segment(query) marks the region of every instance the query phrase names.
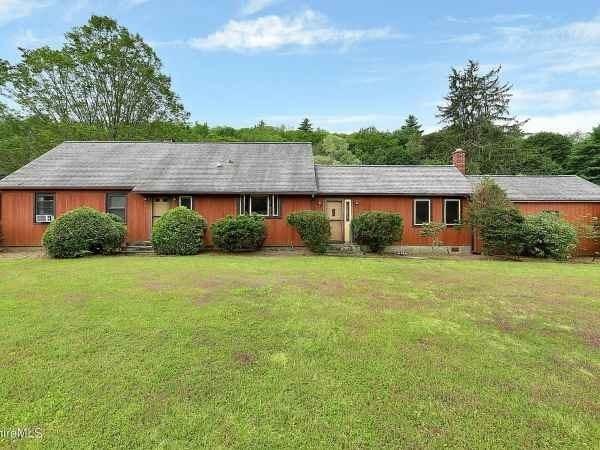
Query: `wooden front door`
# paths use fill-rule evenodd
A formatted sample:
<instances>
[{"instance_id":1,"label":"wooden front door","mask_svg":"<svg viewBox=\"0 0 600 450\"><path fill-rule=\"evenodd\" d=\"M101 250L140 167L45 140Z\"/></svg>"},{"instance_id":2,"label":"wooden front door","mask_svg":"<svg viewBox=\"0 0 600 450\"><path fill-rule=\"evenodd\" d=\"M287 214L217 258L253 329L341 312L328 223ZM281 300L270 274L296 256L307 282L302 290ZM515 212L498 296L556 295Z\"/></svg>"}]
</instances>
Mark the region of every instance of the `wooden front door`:
<instances>
[{"instance_id":1,"label":"wooden front door","mask_svg":"<svg viewBox=\"0 0 600 450\"><path fill-rule=\"evenodd\" d=\"M330 223L331 235L331 241L340 242L344 242L344 204L343 200L339 199L333 200L326 200L326 213Z\"/></svg>"},{"instance_id":2,"label":"wooden front door","mask_svg":"<svg viewBox=\"0 0 600 450\"><path fill-rule=\"evenodd\" d=\"M152 201L152 225L164 214L171 208L171 203L169 198L163 197L154 197Z\"/></svg>"}]
</instances>

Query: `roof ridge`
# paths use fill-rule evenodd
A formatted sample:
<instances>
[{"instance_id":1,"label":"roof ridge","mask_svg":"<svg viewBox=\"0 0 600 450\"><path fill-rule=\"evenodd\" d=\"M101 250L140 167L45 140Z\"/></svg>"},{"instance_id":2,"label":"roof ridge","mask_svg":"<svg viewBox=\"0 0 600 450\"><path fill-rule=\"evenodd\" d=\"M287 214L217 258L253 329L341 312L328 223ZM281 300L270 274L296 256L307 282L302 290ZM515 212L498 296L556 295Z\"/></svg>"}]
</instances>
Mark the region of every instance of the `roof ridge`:
<instances>
[{"instance_id":1,"label":"roof ridge","mask_svg":"<svg viewBox=\"0 0 600 450\"><path fill-rule=\"evenodd\" d=\"M61 143L93 143L116 144L128 143L129 144L219 144L223 145L230 144L309 144L313 145L311 141L187 141L183 142L161 141L156 140L150 141L121 141L99 140L66 140Z\"/></svg>"},{"instance_id":2,"label":"roof ridge","mask_svg":"<svg viewBox=\"0 0 600 450\"><path fill-rule=\"evenodd\" d=\"M315 164L315 167L327 167L327 168L331 167L335 168L344 167L393 167L391 168L398 167L434 167L441 168L456 167L452 165L433 165L435 164L427 165L412 165L408 164L402 165L391 165L377 164L373 165L363 164L351 165L353 164L333 165Z\"/></svg>"},{"instance_id":3,"label":"roof ridge","mask_svg":"<svg viewBox=\"0 0 600 450\"><path fill-rule=\"evenodd\" d=\"M518 175L503 175L482 174L478 175L465 175L468 177L510 177L533 178L543 178L564 177L568 177L585 179L577 175L560 174L558 175L526 175L522 174ZM588 181L590 180L585 180Z\"/></svg>"}]
</instances>

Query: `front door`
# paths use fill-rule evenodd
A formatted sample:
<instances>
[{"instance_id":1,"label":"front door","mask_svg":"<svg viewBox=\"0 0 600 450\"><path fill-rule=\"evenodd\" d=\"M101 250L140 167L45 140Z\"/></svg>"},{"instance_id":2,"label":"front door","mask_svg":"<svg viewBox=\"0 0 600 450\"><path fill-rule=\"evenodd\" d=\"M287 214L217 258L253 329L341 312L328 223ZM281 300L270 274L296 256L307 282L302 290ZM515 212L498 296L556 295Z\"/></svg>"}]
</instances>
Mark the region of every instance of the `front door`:
<instances>
[{"instance_id":1,"label":"front door","mask_svg":"<svg viewBox=\"0 0 600 450\"><path fill-rule=\"evenodd\" d=\"M333 200L326 200L326 213L330 223L331 237L331 241L340 242L344 242L344 201L340 199Z\"/></svg>"},{"instance_id":2,"label":"front door","mask_svg":"<svg viewBox=\"0 0 600 450\"><path fill-rule=\"evenodd\" d=\"M152 225L164 214L171 208L171 203L169 198L163 197L154 197L152 201Z\"/></svg>"}]
</instances>

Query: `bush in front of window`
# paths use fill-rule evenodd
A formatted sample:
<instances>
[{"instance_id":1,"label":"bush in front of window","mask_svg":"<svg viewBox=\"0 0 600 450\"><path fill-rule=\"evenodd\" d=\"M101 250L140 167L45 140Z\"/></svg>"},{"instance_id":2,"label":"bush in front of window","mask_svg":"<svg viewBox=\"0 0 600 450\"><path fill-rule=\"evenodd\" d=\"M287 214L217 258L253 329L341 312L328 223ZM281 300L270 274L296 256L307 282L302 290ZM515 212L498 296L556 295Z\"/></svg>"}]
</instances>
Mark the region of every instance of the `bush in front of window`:
<instances>
[{"instance_id":1,"label":"bush in front of window","mask_svg":"<svg viewBox=\"0 0 600 450\"><path fill-rule=\"evenodd\" d=\"M214 223L211 227L212 240L215 247L228 252L232 252L255 251L262 247L266 238L266 225L263 217L256 215L241 215L237 216L227 216Z\"/></svg>"},{"instance_id":2,"label":"bush in front of window","mask_svg":"<svg viewBox=\"0 0 600 450\"><path fill-rule=\"evenodd\" d=\"M403 220L400 215L386 212L371 211L362 214L352 219L351 226L353 239L357 244L368 246L371 251L376 252L381 252L386 246L390 245L394 242L401 240L403 229Z\"/></svg>"},{"instance_id":3,"label":"bush in front of window","mask_svg":"<svg viewBox=\"0 0 600 450\"><path fill-rule=\"evenodd\" d=\"M49 224L43 236L42 243L49 256L57 258L73 258L93 254L113 254L120 251L126 236L126 228L118 217L98 211L88 207L81 207L66 213Z\"/></svg>"},{"instance_id":4,"label":"bush in front of window","mask_svg":"<svg viewBox=\"0 0 600 450\"><path fill-rule=\"evenodd\" d=\"M155 252L162 255L195 255L201 250L204 244L204 237L207 227L205 219L196 212L185 207L178 207L168 211L159 218L153 226L152 231L152 242Z\"/></svg>"},{"instance_id":5,"label":"bush in front of window","mask_svg":"<svg viewBox=\"0 0 600 450\"><path fill-rule=\"evenodd\" d=\"M325 253L331 234L329 221L325 213L317 211L304 211L288 215L287 220L288 224L294 227L307 247L312 251L316 253Z\"/></svg>"},{"instance_id":6,"label":"bush in front of window","mask_svg":"<svg viewBox=\"0 0 600 450\"><path fill-rule=\"evenodd\" d=\"M576 248L578 243L577 230L574 226L562 218L557 214L550 212L543 212L538 214L525 217L524 238L524 254L531 256L549 258L560 260L566 260Z\"/></svg>"}]
</instances>

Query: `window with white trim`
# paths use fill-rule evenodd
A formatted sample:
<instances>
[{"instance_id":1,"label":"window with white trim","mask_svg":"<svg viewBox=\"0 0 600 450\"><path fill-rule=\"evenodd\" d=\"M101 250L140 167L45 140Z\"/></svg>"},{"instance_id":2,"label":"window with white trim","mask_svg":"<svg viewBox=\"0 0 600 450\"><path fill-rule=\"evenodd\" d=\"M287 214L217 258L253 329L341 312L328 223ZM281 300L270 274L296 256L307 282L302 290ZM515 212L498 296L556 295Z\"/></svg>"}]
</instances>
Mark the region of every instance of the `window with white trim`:
<instances>
[{"instance_id":1,"label":"window with white trim","mask_svg":"<svg viewBox=\"0 0 600 450\"><path fill-rule=\"evenodd\" d=\"M193 209L193 197L191 196L179 196L179 206L181 206L185 207L189 209Z\"/></svg>"},{"instance_id":2,"label":"window with white trim","mask_svg":"<svg viewBox=\"0 0 600 450\"><path fill-rule=\"evenodd\" d=\"M272 194L241 194L239 201L239 207L238 209L240 214L255 214L267 217L280 217L280 200L278 195Z\"/></svg>"},{"instance_id":3,"label":"window with white trim","mask_svg":"<svg viewBox=\"0 0 600 450\"><path fill-rule=\"evenodd\" d=\"M34 219L35 223L47 223L54 219L55 215L55 193L45 193L37 192L35 195L35 204Z\"/></svg>"},{"instance_id":4,"label":"window with white trim","mask_svg":"<svg viewBox=\"0 0 600 450\"><path fill-rule=\"evenodd\" d=\"M459 225L461 222L461 199L444 199L444 223L447 225Z\"/></svg>"},{"instance_id":5,"label":"window with white trim","mask_svg":"<svg viewBox=\"0 0 600 450\"><path fill-rule=\"evenodd\" d=\"M414 208L413 221L414 225L424 225L430 223L431 219L431 203L430 199L414 199Z\"/></svg>"}]
</instances>

